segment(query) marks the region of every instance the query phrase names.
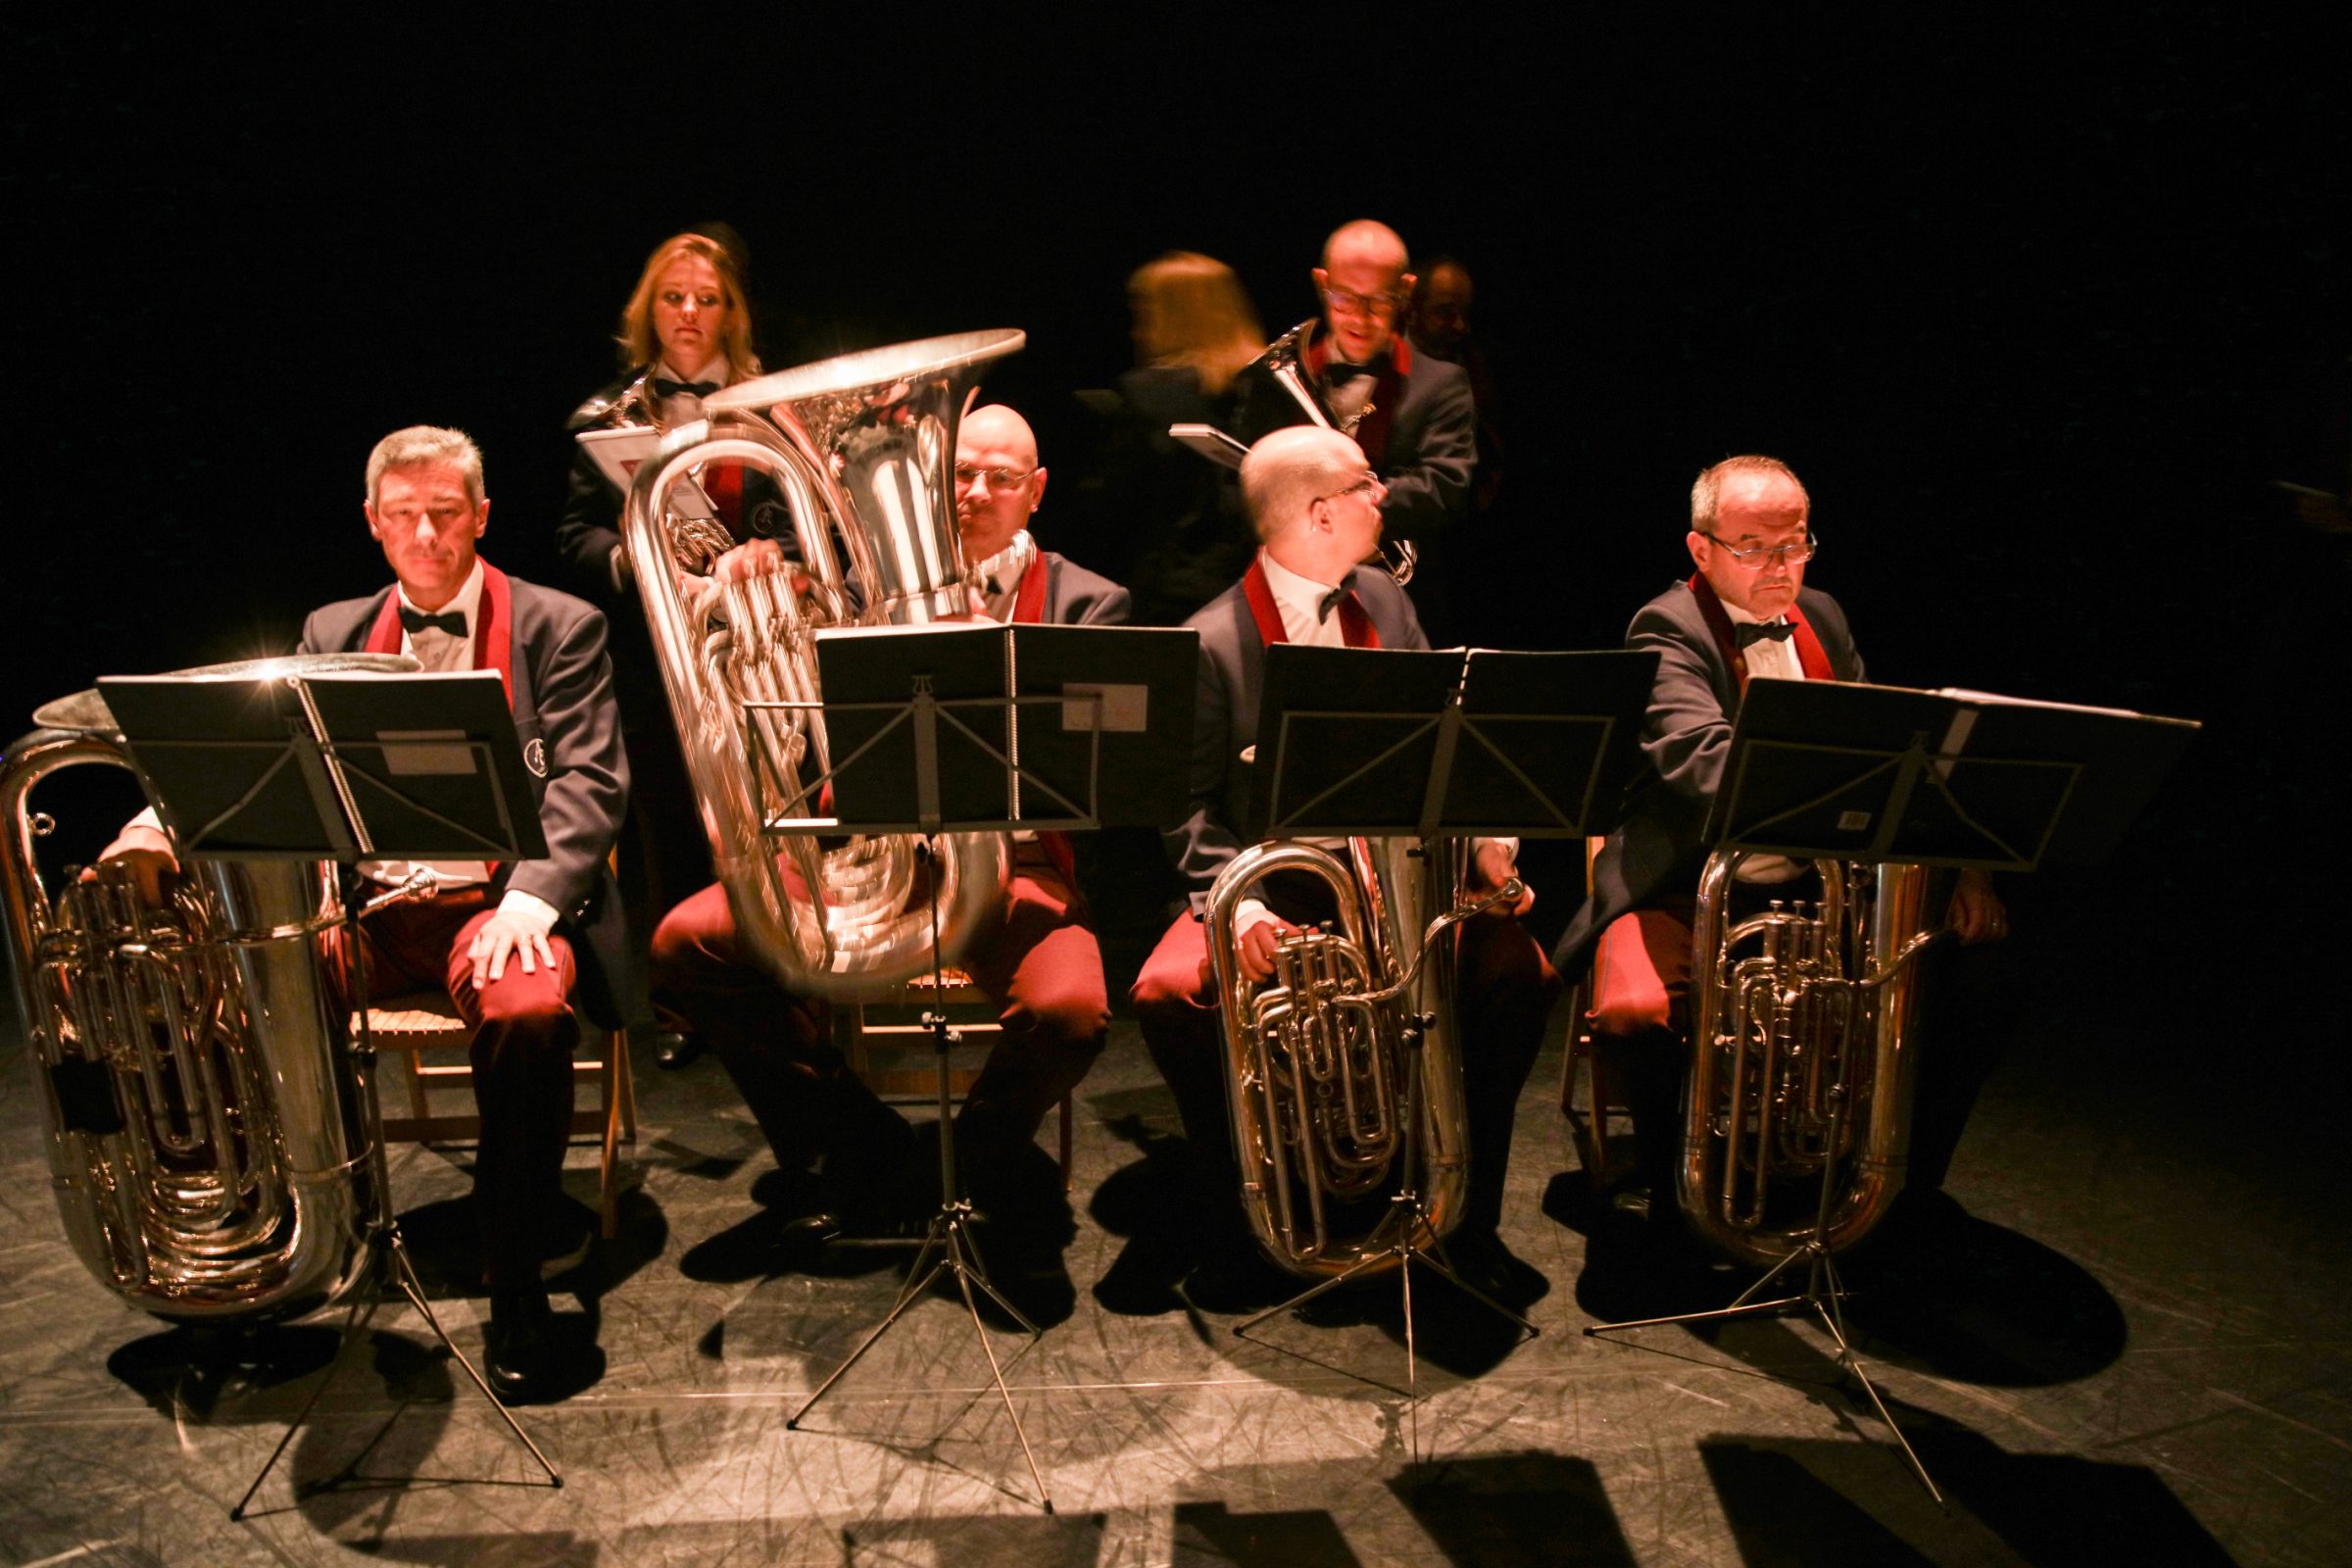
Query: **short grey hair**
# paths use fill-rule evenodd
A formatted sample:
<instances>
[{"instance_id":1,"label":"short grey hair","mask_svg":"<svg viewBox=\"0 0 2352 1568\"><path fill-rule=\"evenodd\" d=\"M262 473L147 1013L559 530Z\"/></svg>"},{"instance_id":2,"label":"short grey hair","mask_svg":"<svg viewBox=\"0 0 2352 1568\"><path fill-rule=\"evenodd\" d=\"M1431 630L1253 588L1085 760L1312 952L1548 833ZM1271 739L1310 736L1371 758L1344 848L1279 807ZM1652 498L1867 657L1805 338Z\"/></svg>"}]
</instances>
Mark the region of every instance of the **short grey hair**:
<instances>
[{"instance_id":1,"label":"short grey hair","mask_svg":"<svg viewBox=\"0 0 2352 1568\"><path fill-rule=\"evenodd\" d=\"M1785 478L1805 496L1808 519L1810 503L1809 493L1788 466L1778 459L1760 455L1741 455L1728 458L1704 469L1694 481L1690 494L1690 530L1712 537L1716 519L1721 483L1726 476L1740 474L1777 475Z\"/></svg>"},{"instance_id":2,"label":"short grey hair","mask_svg":"<svg viewBox=\"0 0 2352 1568\"><path fill-rule=\"evenodd\" d=\"M1337 433L1316 425L1295 425L1273 431L1251 447L1243 462L1240 474L1244 499L1258 539L1262 542L1302 515L1313 501L1328 493L1340 477L1353 473L1354 464L1342 464L1328 439Z\"/></svg>"},{"instance_id":3,"label":"short grey hair","mask_svg":"<svg viewBox=\"0 0 2352 1568\"><path fill-rule=\"evenodd\" d=\"M481 451L465 431L453 428L416 425L398 430L380 440L370 452L366 468L367 499L371 506L377 501L381 477L387 470L428 464L449 464L461 472L470 503L478 509L485 497Z\"/></svg>"}]
</instances>

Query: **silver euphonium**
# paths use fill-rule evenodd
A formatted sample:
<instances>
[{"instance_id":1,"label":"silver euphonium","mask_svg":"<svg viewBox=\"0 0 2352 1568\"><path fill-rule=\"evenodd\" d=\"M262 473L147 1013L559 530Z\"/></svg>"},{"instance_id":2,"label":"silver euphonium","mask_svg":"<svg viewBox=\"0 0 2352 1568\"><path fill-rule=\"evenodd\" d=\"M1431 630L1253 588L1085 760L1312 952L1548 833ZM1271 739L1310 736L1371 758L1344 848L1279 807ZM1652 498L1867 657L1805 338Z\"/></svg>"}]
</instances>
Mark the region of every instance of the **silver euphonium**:
<instances>
[{"instance_id":1,"label":"silver euphonium","mask_svg":"<svg viewBox=\"0 0 2352 1568\"><path fill-rule=\"evenodd\" d=\"M1261 843L1237 855L1212 885L1205 917L1226 1051L1225 1079L1245 1214L1260 1246L1276 1263L1305 1276L1344 1274L1392 1240L1382 1229L1394 1206L1382 1199L1407 1178L1415 1182L1425 1228L1414 1247L1441 1240L1459 1223L1468 1181L1468 1131L1455 1003L1457 979L1450 926L1497 901L1518 897L1517 883L1458 907L1454 893L1465 884L1467 844L1443 840L1425 857L1407 837L1347 840L1348 861L1303 842ZM1237 922L1240 907L1270 875L1303 872L1324 882L1338 910L1334 922L1278 939L1274 974L1261 988L1240 970ZM1401 1170L1413 1117L1421 1125L1414 1171ZM1428 986L1426 1010L1416 1004L1419 984Z\"/></svg>"},{"instance_id":2,"label":"silver euphonium","mask_svg":"<svg viewBox=\"0 0 2352 1568\"><path fill-rule=\"evenodd\" d=\"M1312 317L1290 329L1268 346L1260 361L1274 381L1295 400L1313 425L1337 430L1351 437L1363 417L1372 412L1369 403L1344 426L1337 425L1322 399L1308 386L1302 365L1303 347L1319 323ZM1387 572L1400 588L1410 583L1416 567L1417 547L1409 540L1387 541L1369 563Z\"/></svg>"},{"instance_id":3,"label":"silver euphonium","mask_svg":"<svg viewBox=\"0 0 2352 1568\"><path fill-rule=\"evenodd\" d=\"M1822 1243L1833 1251L1858 1241L1875 1226L1904 1183L1917 1056L1911 1030L1921 980L1915 958L1938 934L1925 919L1929 871L1917 865L1816 861L1824 893L1818 906L1774 902L1766 911L1733 924L1727 904L1741 852L1721 851L1709 858L1699 883L1690 985L1693 1053L1677 1187L1684 1214L1701 1236L1733 1258L1767 1267L1804 1247L1820 1224ZM1832 1188L1825 1207L1820 1184L1826 1172Z\"/></svg>"},{"instance_id":4,"label":"silver euphonium","mask_svg":"<svg viewBox=\"0 0 2352 1568\"><path fill-rule=\"evenodd\" d=\"M874 992L929 968L933 934L951 963L996 918L1009 875L1008 843L1002 834L943 833L922 865L915 837L859 835L832 844L802 833L770 839L768 824L820 815L816 781L832 763L819 699L814 634L825 627L929 624L969 614L970 601L951 480L961 408L983 366L1023 346L1024 333L1005 329L931 339L839 357L737 384L704 400L705 419L671 429L636 473L625 505L624 537L720 882L726 887L739 934L795 994L840 998ZM790 509L801 555L800 567L690 590L736 542L716 520L673 507L673 493L705 464L739 464L772 479Z\"/></svg>"},{"instance_id":5,"label":"silver euphonium","mask_svg":"<svg viewBox=\"0 0 2352 1568\"><path fill-rule=\"evenodd\" d=\"M296 1317L339 1299L364 1276L377 1201L372 1085L352 1043L325 938L341 911L332 866L307 860L202 860L188 864L166 908L147 906L122 871L110 867L48 892L33 851L53 822L26 808L34 786L65 769L98 763L139 773L101 699L88 692L45 707L0 766L0 892L41 1106L54 1190L70 1244L98 1281L130 1304L170 1320L266 1320ZM365 655L187 671L244 676L274 666L382 667Z\"/></svg>"}]
</instances>

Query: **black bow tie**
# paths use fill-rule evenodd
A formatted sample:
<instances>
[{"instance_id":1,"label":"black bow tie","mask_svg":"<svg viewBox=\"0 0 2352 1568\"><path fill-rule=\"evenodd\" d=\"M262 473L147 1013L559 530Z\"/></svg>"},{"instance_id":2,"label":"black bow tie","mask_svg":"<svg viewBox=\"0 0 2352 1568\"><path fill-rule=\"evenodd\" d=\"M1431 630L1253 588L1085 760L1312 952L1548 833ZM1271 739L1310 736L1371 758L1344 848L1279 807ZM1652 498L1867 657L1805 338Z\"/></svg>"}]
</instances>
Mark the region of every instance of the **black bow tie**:
<instances>
[{"instance_id":1,"label":"black bow tie","mask_svg":"<svg viewBox=\"0 0 2352 1568\"><path fill-rule=\"evenodd\" d=\"M454 611L437 613L428 613L404 605L399 612L401 622L405 632L413 637L421 630L430 627L438 629L454 637L463 638L467 635L467 621L465 612Z\"/></svg>"},{"instance_id":2,"label":"black bow tie","mask_svg":"<svg viewBox=\"0 0 2352 1568\"><path fill-rule=\"evenodd\" d=\"M1354 595L1359 573L1352 567L1343 578L1340 584L1321 597L1317 603L1317 613L1318 623L1328 619L1333 612Z\"/></svg>"},{"instance_id":3,"label":"black bow tie","mask_svg":"<svg viewBox=\"0 0 2352 1568\"><path fill-rule=\"evenodd\" d=\"M1788 641L1792 635L1795 626L1785 618L1768 623L1741 622L1735 625L1736 642L1742 649L1759 640Z\"/></svg>"},{"instance_id":4,"label":"black bow tie","mask_svg":"<svg viewBox=\"0 0 2352 1568\"><path fill-rule=\"evenodd\" d=\"M1327 364L1325 370L1326 382L1336 384L1359 377L1377 375L1377 369L1371 365L1334 361Z\"/></svg>"},{"instance_id":5,"label":"black bow tie","mask_svg":"<svg viewBox=\"0 0 2352 1568\"><path fill-rule=\"evenodd\" d=\"M657 396L666 400L683 394L702 399L720 389L721 383L714 381L679 382L657 376L651 379L651 384Z\"/></svg>"}]
</instances>

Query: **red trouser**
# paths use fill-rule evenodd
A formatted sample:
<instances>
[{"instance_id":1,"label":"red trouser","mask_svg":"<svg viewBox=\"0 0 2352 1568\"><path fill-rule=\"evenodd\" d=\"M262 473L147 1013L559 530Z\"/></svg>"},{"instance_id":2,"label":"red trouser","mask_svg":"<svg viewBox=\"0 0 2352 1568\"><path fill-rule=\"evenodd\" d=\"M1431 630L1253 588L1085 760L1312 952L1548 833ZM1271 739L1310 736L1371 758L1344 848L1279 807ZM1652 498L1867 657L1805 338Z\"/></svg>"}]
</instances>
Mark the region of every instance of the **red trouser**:
<instances>
[{"instance_id":1,"label":"red trouser","mask_svg":"<svg viewBox=\"0 0 2352 1568\"><path fill-rule=\"evenodd\" d=\"M1102 1048L1109 1016L1099 947L1081 919L1073 893L1041 850L1022 845L999 933L960 962L998 1008L1004 1029L956 1119L959 1138L980 1162L1033 1140L1048 1111L1082 1079ZM723 886L711 885L685 901L662 919L653 942L653 988L657 1002L683 1014L715 1051L757 1117L780 1164L797 1168L871 1117L831 1039L822 1004L788 996L741 951Z\"/></svg>"},{"instance_id":2,"label":"red trouser","mask_svg":"<svg viewBox=\"0 0 2352 1568\"><path fill-rule=\"evenodd\" d=\"M568 1001L577 979L573 954L564 937L547 939L556 962L525 974L518 956L510 955L500 978L475 989L468 950L475 935L494 915L485 889L448 891L432 902L394 904L362 921L359 954L371 1001L402 991L442 989L474 1032L468 1049L481 1130L475 1164L475 1192L488 1283L494 1293L537 1285L541 1235L559 1196L572 1104L572 1056L579 1025Z\"/></svg>"},{"instance_id":3,"label":"red trouser","mask_svg":"<svg viewBox=\"0 0 2352 1568\"><path fill-rule=\"evenodd\" d=\"M1458 925L1457 994L1470 1154L1469 1190L1462 1230L1491 1232L1499 1222L1516 1102L1540 1049L1548 1013L1561 984L1541 947L1511 918L1484 914ZM1205 924L1187 913L1172 922L1141 970L1130 997L1148 1048L1178 1102L1188 1138L1206 1162L1230 1160L1230 1143L1221 1025L1211 981L1203 981L1200 967L1206 956Z\"/></svg>"}]
</instances>

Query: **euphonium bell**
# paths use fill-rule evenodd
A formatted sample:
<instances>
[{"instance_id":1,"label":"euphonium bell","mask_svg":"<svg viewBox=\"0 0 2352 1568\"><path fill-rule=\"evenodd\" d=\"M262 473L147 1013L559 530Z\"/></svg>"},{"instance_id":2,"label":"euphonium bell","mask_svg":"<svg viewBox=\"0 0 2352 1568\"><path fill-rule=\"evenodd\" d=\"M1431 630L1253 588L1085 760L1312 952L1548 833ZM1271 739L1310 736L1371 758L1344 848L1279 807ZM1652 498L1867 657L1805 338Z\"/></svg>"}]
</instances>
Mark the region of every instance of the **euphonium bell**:
<instances>
[{"instance_id":1,"label":"euphonium bell","mask_svg":"<svg viewBox=\"0 0 2352 1568\"><path fill-rule=\"evenodd\" d=\"M1732 1257L1762 1266L1778 1262L1819 1236L1831 1251L1855 1243L1877 1224L1904 1182L1917 1054L1910 1031L1920 981L1915 958L1937 934L1925 924L1927 870L1916 865L1815 862L1824 890L1819 906L1780 904L1734 925L1727 903L1740 852L1717 852L1702 871L1692 940L1692 1056L1678 1183L1682 1210L1698 1234Z\"/></svg>"},{"instance_id":2,"label":"euphonium bell","mask_svg":"<svg viewBox=\"0 0 2352 1568\"><path fill-rule=\"evenodd\" d=\"M925 340L840 357L744 382L705 400L706 420L672 429L637 472L626 503L624 535L719 880L727 889L738 932L790 991L835 998L873 993L927 969L935 931L943 959L953 961L997 916L1010 870L1007 842L1002 834L949 833L936 837L922 865L912 837L858 835L830 843L805 833L776 836L773 824L820 815L815 781L830 764L813 641L821 627L928 624L967 616L971 608L951 481L959 414L984 366L1022 347L1024 334L1003 329ZM800 567L689 592L735 540L713 519L682 514L672 500L693 472L709 463L742 464L775 481L794 518Z\"/></svg>"}]
</instances>

